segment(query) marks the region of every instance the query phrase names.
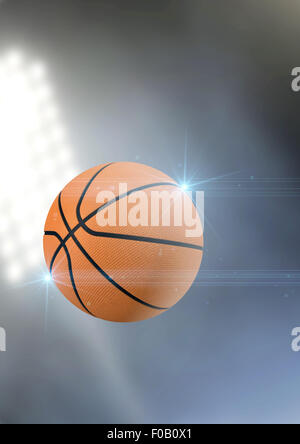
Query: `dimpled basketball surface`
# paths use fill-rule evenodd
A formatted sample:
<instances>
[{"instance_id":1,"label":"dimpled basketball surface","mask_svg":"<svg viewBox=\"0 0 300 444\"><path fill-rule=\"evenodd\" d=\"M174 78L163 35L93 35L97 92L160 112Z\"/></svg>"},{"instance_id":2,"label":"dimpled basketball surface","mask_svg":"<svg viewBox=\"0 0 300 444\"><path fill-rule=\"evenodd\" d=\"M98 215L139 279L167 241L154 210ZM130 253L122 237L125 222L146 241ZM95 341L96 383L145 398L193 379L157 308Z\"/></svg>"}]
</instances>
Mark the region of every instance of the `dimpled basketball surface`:
<instances>
[{"instance_id":1,"label":"dimpled basketball surface","mask_svg":"<svg viewBox=\"0 0 300 444\"><path fill-rule=\"evenodd\" d=\"M55 200L49 212L45 225L44 250L46 262L55 284L69 301L86 313L105 320L119 322L130 322L139 321L159 315L177 303L189 289L194 281L201 263L203 251L203 237L186 238L186 225L177 226L172 216L170 226L138 225L119 223L120 212L124 211L124 201L128 199L127 211L136 204L141 190L149 200L149 213L151 209L151 191L182 192L176 182L162 172L141 164L127 162L99 165L87 171L77 177L67 185ZM117 222L106 226L100 226L98 217L101 211L107 213L114 208ZM116 198L99 203L99 191L112 191ZM119 195L119 184L127 184L128 191Z\"/></svg>"}]
</instances>

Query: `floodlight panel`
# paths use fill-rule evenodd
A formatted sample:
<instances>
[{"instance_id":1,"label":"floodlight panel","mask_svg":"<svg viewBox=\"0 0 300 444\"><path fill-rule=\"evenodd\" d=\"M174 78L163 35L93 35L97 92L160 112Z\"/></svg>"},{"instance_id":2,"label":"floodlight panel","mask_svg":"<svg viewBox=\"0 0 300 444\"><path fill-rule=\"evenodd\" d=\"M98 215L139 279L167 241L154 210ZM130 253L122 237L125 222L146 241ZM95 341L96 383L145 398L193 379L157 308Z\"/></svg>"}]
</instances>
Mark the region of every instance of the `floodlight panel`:
<instances>
[{"instance_id":1,"label":"floodlight panel","mask_svg":"<svg viewBox=\"0 0 300 444\"><path fill-rule=\"evenodd\" d=\"M42 244L43 228L48 209L57 194L77 173L76 168L72 162L72 151L67 135L67 131L61 120L59 108L55 100L53 89L49 82L45 65L39 62L31 63L17 50L0 57L0 120L1 124L0 139L0 147L3 154L3 158L0 168L0 239L2 247L0 253L5 263L8 278L15 281L21 279L25 274L42 261Z\"/></svg>"}]
</instances>

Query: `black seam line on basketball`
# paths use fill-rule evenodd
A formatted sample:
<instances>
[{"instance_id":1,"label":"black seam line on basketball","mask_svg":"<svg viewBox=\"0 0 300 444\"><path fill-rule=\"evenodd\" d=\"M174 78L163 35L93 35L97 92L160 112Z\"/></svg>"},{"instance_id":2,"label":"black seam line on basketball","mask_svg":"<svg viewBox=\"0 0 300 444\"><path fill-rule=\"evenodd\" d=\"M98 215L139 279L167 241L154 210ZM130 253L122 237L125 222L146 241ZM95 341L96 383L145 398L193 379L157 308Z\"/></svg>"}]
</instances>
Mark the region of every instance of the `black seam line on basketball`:
<instances>
[{"instance_id":1,"label":"black seam line on basketball","mask_svg":"<svg viewBox=\"0 0 300 444\"><path fill-rule=\"evenodd\" d=\"M159 186L166 185L170 185L175 187L179 187L180 186L174 183L161 183L157 182L152 184L147 185L131 190L127 193L123 193L125 194L118 196L112 200L103 205L86 217L83 221L84 224L90 220L92 218L100 211L101 211L114 203L122 198L123 198L135 192L154 187ZM74 227L64 239L64 243L65 243L71 238L71 234L75 234L82 226L80 223ZM62 245L60 245L57 249L53 256L52 261L54 262L62 247ZM107 165L108 166L111 164Z\"/></svg>"},{"instance_id":2,"label":"black seam line on basketball","mask_svg":"<svg viewBox=\"0 0 300 444\"><path fill-rule=\"evenodd\" d=\"M109 163L96 172L96 173L90 180L84 189L84 190L81 195L76 208L76 212L78 220L78 222L83 222L81 217L81 213L80 212L83 200L90 187L94 181L99 175L100 173L110 166L114 164L113 163Z\"/></svg>"},{"instance_id":3,"label":"black seam line on basketball","mask_svg":"<svg viewBox=\"0 0 300 444\"><path fill-rule=\"evenodd\" d=\"M77 246L83 254L88 260L100 273L105 279L113 285L124 294L133 300L149 308L157 310L168 310L169 307L161 307L155 306L144 301L138 298L129 292L112 279L92 258L86 251L82 246L74 234L73 232L71 235L71 230L69 225L67 221L62 208L61 197L61 193L60 193L58 201L60 213L63 221L73 240Z\"/></svg>"},{"instance_id":4,"label":"black seam line on basketball","mask_svg":"<svg viewBox=\"0 0 300 444\"><path fill-rule=\"evenodd\" d=\"M79 201L79 203L82 198L82 201L90 185L100 173L108 167L112 165L114 163L109 163L102 167L98 170L89 182L90 183L86 186L84 191ZM65 239L62 239L61 243L55 252L52 258L51 262L51 266L53 266L54 261L55 263L56 258L60 251L66 243L71 237L70 232L66 237ZM76 232L79 228L80 228L78 224L72 231Z\"/></svg>"},{"instance_id":5,"label":"black seam line on basketball","mask_svg":"<svg viewBox=\"0 0 300 444\"><path fill-rule=\"evenodd\" d=\"M64 241L63 239L57 232L53 231L45 231L45 236L51 236L56 237L60 242L60 246L59 244L60 250L66 246ZM52 272L55 260L56 260L57 255L56 254L54 258L54 255L50 263L50 273L52 276Z\"/></svg>"},{"instance_id":6,"label":"black seam line on basketball","mask_svg":"<svg viewBox=\"0 0 300 444\"><path fill-rule=\"evenodd\" d=\"M108 207L109 206L117 202L126 197L128 197L136 192L142 191L146 189L152 188L160 186L168 186L179 187L179 185L175 183L167 182L158 182L150 184L141 186L131 190L116 197L108 202L104 204L96 210L93 211L87 218L83 219L81 218L80 211L77 211L77 217L80 225L83 229L87 231L86 222L87 222L92 218L97 215L98 212L102 211Z\"/></svg>"},{"instance_id":7,"label":"black seam line on basketball","mask_svg":"<svg viewBox=\"0 0 300 444\"><path fill-rule=\"evenodd\" d=\"M73 272L72 267L72 263L70 254L66 245L62 245L65 252L67 259L70 278L73 289L74 292L78 300L82 306L86 311L88 313L93 316L94 316L87 308L80 297L76 286ZM59 234L53 231L48 231L44 234L48 236L53 236L57 238L61 242L63 242L63 240ZM53 263L51 267L50 268L50 272L52 277Z\"/></svg>"},{"instance_id":8,"label":"black seam line on basketball","mask_svg":"<svg viewBox=\"0 0 300 444\"><path fill-rule=\"evenodd\" d=\"M89 234L94 236L101 237L122 239L153 243L182 247L190 248L198 250L203 251L203 247L198 246L193 244L175 241L171 241L163 239L140 236L130 235L126 235L115 233L98 232L87 227L81 215L81 206L84 198L90 187L99 174L105 169L114 164L111 163L102 168L94 175L86 186L79 200L76 210L77 218L81 227ZM108 206L118 201L124 197L127 197L136 192L149 188L149 185L145 185L138 188L129 191L118 196L114 199L108 202L101 207L97 211L95 215L100 211L102 211ZM157 183L156 182L155 186L164 186L166 185L171 186L178 187L178 185L173 183L167 182Z\"/></svg>"},{"instance_id":9,"label":"black seam line on basketball","mask_svg":"<svg viewBox=\"0 0 300 444\"><path fill-rule=\"evenodd\" d=\"M110 163L101 168L90 180L86 186L78 202L76 209L76 213L78 221L81 226L84 230L87 228L83 219L81 215L81 208L83 200L90 187L95 180L102 171L114 163ZM123 198L129 196L135 192L141 191L150 187L151 187L152 183L151 185L144 185L140 187L131 190L116 197L110 201L103 205L95 212L91 213L90 218L94 217L98 212L103 210L112 204L117 202ZM163 183L156 183L156 186L170 185L175 186L179 185L172 183L161 182Z\"/></svg>"},{"instance_id":10,"label":"black seam line on basketball","mask_svg":"<svg viewBox=\"0 0 300 444\"><path fill-rule=\"evenodd\" d=\"M91 235L99 237L116 239L131 240L141 242L151 243L158 244L173 246L182 247L203 251L203 247L201 246L196 245L177 241L173 241L164 239L155 238L140 236L121 234L117 233L97 232L95 234L88 231Z\"/></svg>"},{"instance_id":11,"label":"black seam line on basketball","mask_svg":"<svg viewBox=\"0 0 300 444\"><path fill-rule=\"evenodd\" d=\"M174 246L176 247L193 249L199 251L203 251L203 246L199 246L194 244L180 242L178 241L174 241L163 239L130 235L122 234L118 233L96 232L96 234L91 233L94 236L106 238L127 240L164 245ZM55 261L57 256L62 248L71 237L70 232L62 241L55 253L51 261L51 267ZM77 225L76 229L72 230L73 233L77 231L81 226Z\"/></svg>"}]
</instances>

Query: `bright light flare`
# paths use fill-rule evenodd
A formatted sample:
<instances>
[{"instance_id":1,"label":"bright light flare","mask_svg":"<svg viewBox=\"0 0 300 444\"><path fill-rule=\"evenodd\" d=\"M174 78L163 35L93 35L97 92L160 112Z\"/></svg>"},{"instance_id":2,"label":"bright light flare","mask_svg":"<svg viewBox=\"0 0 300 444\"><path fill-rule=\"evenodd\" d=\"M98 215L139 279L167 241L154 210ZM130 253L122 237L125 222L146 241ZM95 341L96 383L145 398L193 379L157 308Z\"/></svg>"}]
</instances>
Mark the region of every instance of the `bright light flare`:
<instances>
[{"instance_id":1,"label":"bright light flare","mask_svg":"<svg viewBox=\"0 0 300 444\"><path fill-rule=\"evenodd\" d=\"M190 190L188 189L190 188L188 184L184 183L182 184L181 185L181 189L184 191Z\"/></svg>"},{"instance_id":2,"label":"bright light flare","mask_svg":"<svg viewBox=\"0 0 300 444\"><path fill-rule=\"evenodd\" d=\"M13 281L18 281L32 269L42 263L42 244L43 228L47 213L52 202L61 189L76 175L76 169L72 163L72 151L68 142L67 131L60 119L59 108L55 102L54 91L48 80L46 65L41 62L32 63L19 51L11 51L0 57L0 120L1 124L0 139L0 145L3 156L0 168L0 254L4 260L7 277Z\"/></svg>"},{"instance_id":3,"label":"bright light flare","mask_svg":"<svg viewBox=\"0 0 300 444\"><path fill-rule=\"evenodd\" d=\"M49 283L52 279L51 275L50 274L46 274L44 277L45 282Z\"/></svg>"}]
</instances>

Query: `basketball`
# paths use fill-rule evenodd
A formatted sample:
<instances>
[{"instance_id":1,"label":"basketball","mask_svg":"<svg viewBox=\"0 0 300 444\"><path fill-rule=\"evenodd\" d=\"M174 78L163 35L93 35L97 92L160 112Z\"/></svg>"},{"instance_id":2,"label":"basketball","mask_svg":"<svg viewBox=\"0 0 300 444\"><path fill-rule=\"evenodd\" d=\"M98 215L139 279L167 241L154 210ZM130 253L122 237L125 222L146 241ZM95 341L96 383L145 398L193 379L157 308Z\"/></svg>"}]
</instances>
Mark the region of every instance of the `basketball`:
<instances>
[{"instance_id":1,"label":"basketball","mask_svg":"<svg viewBox=\"0 0 300 444\"><path fill-rule=\"evenodd\" d=\"M200 235L187 234L191 228L183 216L184 208L190 204L196 224L201 225L200 216L189 195L172 179L160 171L141 164L128 162L121 162L97 166L83 173L70 182L62 191L52 205L45 224L44 247L45 260L53 281L66 298L79 309L95 317L114 322L134 322L154 317L165 312L177 303L187 292L195 280L201 264L203 252L203 229ZM181 196L185 204L180 206Z\"/></svg>"}]
</instances>

